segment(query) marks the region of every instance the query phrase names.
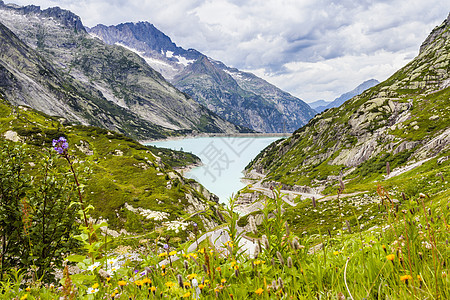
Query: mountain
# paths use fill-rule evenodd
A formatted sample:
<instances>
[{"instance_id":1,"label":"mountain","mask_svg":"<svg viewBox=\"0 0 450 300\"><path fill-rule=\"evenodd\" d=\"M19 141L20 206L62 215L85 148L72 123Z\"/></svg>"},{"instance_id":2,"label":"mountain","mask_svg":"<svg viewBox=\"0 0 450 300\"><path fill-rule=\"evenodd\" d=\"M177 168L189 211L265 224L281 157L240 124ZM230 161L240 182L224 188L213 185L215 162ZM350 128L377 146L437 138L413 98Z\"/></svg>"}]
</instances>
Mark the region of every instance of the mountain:
<instances>
[{"instance_id":1,"label":"mountain","mask_svg":"<svg viewBox=\"0 0 450 300\"><path fill-rule=\"evenodd\" d=\"M4 24L1 29L2 46L1 61L2 92L7 100L16 105L27 105L51 115L59 115L71 122L95 125L125 133L130 136L142 139L159 138L166 136L194 132L212 132L233 133L249 130L234 125L222 119L177 89L154 70L138 55L122 47L108 45L98 39L92 38L86 31L79 17L70 12L56 7L44 10L32 5L23 7L12 5L6 5L0 0L0 22Z\"/></svg>"},{"instance_id":2,"label":"mountain","mask_svg":"<svg viewBox=\"0 0 450 300\"><path fill-rule=\"evenodd\" d=\"M330 103L330 101L326 101L322 99L320 100L318 100L307 104L312 108L315 109L318 107L322 106L324 107Z\"/></svg>"},{"instance_id":3,"label":"mountain","mask_svg":"<svg viewBox=\"0 0 450 300\"><path fill-rule=\"evenodd\" d=\"M450 113L449 109L450 89L450 15L443 23L434 29L422 46L419 55L385 81L369 89L347 101L338 108L332 108L315 117L305 126L296 131L290 138L274 143L268 147L248 166L248 170L265 174L265 181L281 182L287 186L307 185L329 193L341 176L348 186L360 186L365 182L381 181L423 165L421 170L437 176L439 168L449 164L443 163L450 156ZM430 185L424 185L425 190Z\"/></svg>"},{"instance_id":4,"label":"mountain","mask_svg":"<svg viewBox=\"0 0 450 300\"><path fill-rule=\"evenodd\" d=\"M346 101L360 94L366 90L380 83L378 80L374 79L370 79L370 80L365 81L356 87L356 88L349 92L343 94L331 102L325 103L327 104L317 105L314 109L319 113L320 113L327 109L335 107L339 107L341 105Z\"/></svg>"},{"instance_id":5,"label":"mountain","mask_svg":"<svg viewBox=\"0 0 450 300\"><path fill-rule=\"evenodd\" d=\"M178 88L191 96L198 102L207 107L228 121L262 132L292 132L307 122L315 113L308 105L301 100L285 92L252 74L228 67L221 62L206 56L194 49L186 50L178 46L167 36L146 21L136 23L126 23L113 26L98 25L86 30L92 35L101 39L110 45L117 44L134 51L144 58L148 64L158 71Z\"/></svg>"}]
</instances>

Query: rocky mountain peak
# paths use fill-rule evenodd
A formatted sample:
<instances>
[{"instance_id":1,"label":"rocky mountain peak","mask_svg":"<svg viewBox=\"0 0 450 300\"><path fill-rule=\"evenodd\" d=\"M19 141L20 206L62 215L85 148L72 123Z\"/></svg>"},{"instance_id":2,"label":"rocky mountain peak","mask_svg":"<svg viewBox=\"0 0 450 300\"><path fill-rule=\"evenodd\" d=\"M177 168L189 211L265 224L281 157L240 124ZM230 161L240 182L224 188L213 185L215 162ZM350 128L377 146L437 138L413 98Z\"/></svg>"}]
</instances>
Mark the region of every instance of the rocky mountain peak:
<instances>
[{"instance_id":1,"label":"rocky mountain peak","mask_svg":"<svg viewBox=\"0 0 450 300\"><path fill-rule=\"evenodd\" d=\"M423 52L425 48L434 42L434 40L438 37L443 33L447 35L449 35L450 21L450 12L448 16L441 25L435 27L420 47L420 49L419 53Z\"/></svg>"},{"instance_id":2,"label":"rocky mountain peak","mask_svg":"<svg viewBox=\"0 0 450 300\"><path fill-rule=\"evenodd\" d=\"M64 26L68 28L73 29L77 31L86 31L80 17L76 15L70 11L57 7L53 7L43 10L41 10L40 6L33 5L23 6L23 7L12 4L6 4L0 0L0 8L2 9L15 11L20 13L24 15L33 14L38 15L44 17L49 17L53 18L58 21Z\"/></svg>"}]
</instances>

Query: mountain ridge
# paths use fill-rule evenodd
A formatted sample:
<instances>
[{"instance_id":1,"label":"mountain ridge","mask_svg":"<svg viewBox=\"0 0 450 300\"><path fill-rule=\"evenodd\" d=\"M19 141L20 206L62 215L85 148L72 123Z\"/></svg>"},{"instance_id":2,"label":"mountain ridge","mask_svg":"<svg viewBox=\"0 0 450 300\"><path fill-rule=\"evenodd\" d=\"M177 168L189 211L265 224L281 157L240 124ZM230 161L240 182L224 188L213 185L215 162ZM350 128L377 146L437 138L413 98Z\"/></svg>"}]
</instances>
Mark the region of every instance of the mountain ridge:
<instances>
[{"instance_id":1,"label":"mountain ridge","mask_svg":"<svg viewBox=\"0 0 450 300\"><path fill-rule=\"evenodd\" d=\"M68 11L57 8L42 10L36 6L23 7L7 5L0 1L0 21L13 31L16 36L26 44L57 71L58 80L65 84L53 85L52 90L47 92L48 97L42 99L47 105L40 108L52 115L51 107L64 95L72 95L73 106L67 106L65 111L59 113L72 121L80 121L84 124L91 124L119 131L141 139L161 138L166 136L200 132L225 133L235 133L248 130L225 121L193 100L170 84L135 53L121 47L108 45L97 39L93 39L82 26L80 18ZM36 106L36 99L42 98L39 93L19 93L20 89L13 93L8 94L6 98L16 104L26 104L19 99L25 99ZM33 75L40 80L46 82L45 73ZM140 129L146 127L156 129L152 132ZM93 112L101 107L102 113ZM47 85L40 89L46 90ZM16 66L15 70L21 70ZM9 58L5 57L4 62Z\"/></svg>"},{"instance_id":2,"label":"mountain ridge","mask_svg":"<svg viewBox=\"0 0 450 300\"><path fill-rule=\"evenodd\" d=\"M315 108L314 109L319 113L320 113L327 109L335 107L338 107L348 100L355 96L359 95L367 89L372 87L381 82L375 79L369 79L358 85L357 87L350 91L343 94L332 101L324 105L320 105Z\"/></svg>"},{"instance_id":3,"label":"mountain ridge","mask_svg":"<svg viewBox=\"0 0 450 300\"><path fill-rule=\"evenodd\" d=\"M307 122L315 113L308 105L301 100L283 91L250 73L240 71L235 68L228 67L221 62L206 56L194 49L186 50L178 46L166 35L147 22L138 22L136 23L124 23L114 26L99 25L86 29L92 35L101 38L107 43L122 45L134 51L140 55L153 67L160 72L179 89L189 94L198 102L212 110L222 117L237 124L262 132L291 132ZM200 68L190 68L195 61L201 61L204 65ZM149 41L144 47L144 40L151 41L158 41L159 45ZM225 80L227 84L221 87L221 80ZM262 108L258 109L258 103L262 103Z\"/></svg>"},{"instance_id":4,"label":"mountain ridge","mask_svg":"<svg viewBox=\"0 0 450 300\"><path fill-rule=\"evenodd\" d=\"M445 156L450 147L450 113L448 103L450 96L450 59L450 23L446 20L440 27L440 33L432 32L427 40L432 42L423 48L418 56L383 82L352 98L339 107L330 109L316 116L286 140L270 145L248 166L248 170L266 174L266 181L281 182L286 185L309 185L326 191L341 178L356 185L360 181L383 180L381 174L385 171L387 162L392 169L415 163L419 165L429 157Z\"/></svg>"}]
</instances>

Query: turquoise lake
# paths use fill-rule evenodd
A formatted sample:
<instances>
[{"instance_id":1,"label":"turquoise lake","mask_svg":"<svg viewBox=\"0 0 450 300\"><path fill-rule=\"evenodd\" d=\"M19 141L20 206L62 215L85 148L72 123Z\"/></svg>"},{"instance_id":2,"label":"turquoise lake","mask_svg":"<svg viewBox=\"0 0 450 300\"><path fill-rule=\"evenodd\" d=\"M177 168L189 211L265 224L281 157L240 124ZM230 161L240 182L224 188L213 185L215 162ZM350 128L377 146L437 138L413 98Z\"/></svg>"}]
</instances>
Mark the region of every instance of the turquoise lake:
<instances>
[{"instance_id":1,"label":"turquoise lake","mask_svg":"<svg viewBox=\"0 0 450 300\"><path fill-rule=\"evenodd\" d=\"M221 203L228 203L228 199L239 190L245 186L240 180L243 175L242 172L249 162L266 147L273 142L281 138L279 137L208 137L190 138L174 140L149 142L145 144L176 150L181 150L195 154L202 160L203 165L195 168L184 174L185 177L195 179L210 191L218 196Z\"/></svg>"}]
</instances>

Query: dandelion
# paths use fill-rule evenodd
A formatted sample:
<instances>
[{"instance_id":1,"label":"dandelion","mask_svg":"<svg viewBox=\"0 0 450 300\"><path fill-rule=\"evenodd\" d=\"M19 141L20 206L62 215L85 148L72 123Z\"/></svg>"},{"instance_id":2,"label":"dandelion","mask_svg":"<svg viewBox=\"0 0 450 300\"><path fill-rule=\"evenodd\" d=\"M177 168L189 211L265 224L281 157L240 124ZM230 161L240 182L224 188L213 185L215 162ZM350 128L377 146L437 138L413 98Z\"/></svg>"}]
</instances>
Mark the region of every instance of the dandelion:
<instances>
[{"instance_id":1,"label":"dandelion","mask_svg":"<svg viewBox=\"0 0 450 300\"><path fill-rule=\"evenodd\" d=\"M386 259L392 261L395 259L395 255L394 254L390 254L386 256Z\"/></svg>"},{"instance_id":2,"label":"dandelion","mask_svg":"<svg viewBox=\"0 0 450 300\"><path fill-rule=\"evenodd\" d=\"M412 276L410 275L402 275L404 276L400 276L400 280L406 284L407 286L408 284L408 280L412 280Z\"/></svg>"},{"instance_id":3,"label":"dandelion","mask_svg":"<svg viewBox=\"0 0 450 300\"><path fill-rule=\"evenodd\" d=\"M126 284L127 286L127 282L122 280L120 280L120 282L119 280L117 284L121 287L125 286Z\"/></svg>"},{"instance_id":4,"label":"dandelion","mask_svg":"<svg viewBox=\"0 0 450 300\"><path fill-rule=\"evenodd\" d=\"M257 288L259 289L255 290L255 294L260 295L265 291L261 288Z\"/></svg>"},{"instance_id":5,"label":"dandelion","mask_svg":"<svg viewBox=\"0 0 450 300\"><path fill-rule=\"evenodd\" d=\"M141 280L137 280L134 282L137 287L138 285L139 290L142 286L143 284L143 281Z\"/></svg>"}]
</instances>

